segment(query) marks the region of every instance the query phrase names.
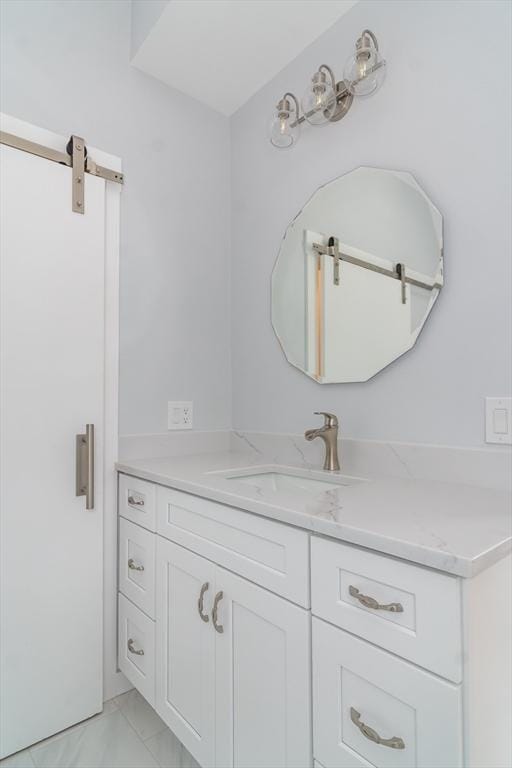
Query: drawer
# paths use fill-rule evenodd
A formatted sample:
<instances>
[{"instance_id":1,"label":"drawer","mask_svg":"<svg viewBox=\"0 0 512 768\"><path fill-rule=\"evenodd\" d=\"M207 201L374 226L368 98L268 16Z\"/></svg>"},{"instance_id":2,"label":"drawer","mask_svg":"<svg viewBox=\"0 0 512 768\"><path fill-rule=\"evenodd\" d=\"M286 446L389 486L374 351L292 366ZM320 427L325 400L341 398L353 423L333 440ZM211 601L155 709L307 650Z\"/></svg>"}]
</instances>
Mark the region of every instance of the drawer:
<instances>
[{"instance_id":1,"label":"drawer","mask_svg":"<svg viewBox=\"0 0 512 768\"><path fill-rule=\"evenodd\" d=\"M119 474L119 487L118 504L119 514L123 517L151 531L155 531L156 527L155 522L155 508L156 488L155 484L127 475Z\"/></svg>"},{"instance_id":2,"label":"drawer","mask_svg":"<svg viewBox=\"0 0 512 768\"><path fill-rule=\"evenodd\" d=\"M313 668L314 756L326 768L353 768L373 766L377 768L459 768L462 764L462 707L460 686L450 683L318 619L313 618Z\"/></svg>"},{"instance_id":3,"label":"drawer","mask_svg":"<svg viewBox=\"0 0 512 768\"><path fill-rule=\"evenodd\" d=\"M155 619L155 557L156 535L149 531L120 517L119 522L119 590L151 618Z\"/></svg>"},{"instance_id":4,"label":"drawer","mask_svg":"<svg viewBox=\"0 0 512 768\"><path fill-rule=\"evenodd\" d=\"M455 682L460 682L462 678L461 601L459 578L337 542L311 537L311 581L313 614L366 639L373 643Z\"/></svg>"},{"instance_id":5,"label":"drawer","mask_svg":"<svg viewBox=\"0 0 512 768\"><path fill-rule=\"evenodd\" d=\"M155 623L124 596L119 593L118 600L119 618L118 641L118 666L128 679L150 704L154 707L155 695Z\"/></svg>"},{"instance_id":6,"label":"drawer","mask_svg":"<svg viewBox=\"0 0 512 768\"><path fill-rule=\"evenodd\" d=\"M158 533L191 550L304 607L309 607L309 536L306 532L247 513L240 510L185 493L159 486L157 492L157 529Z\"/></svg>"}]
</instances>

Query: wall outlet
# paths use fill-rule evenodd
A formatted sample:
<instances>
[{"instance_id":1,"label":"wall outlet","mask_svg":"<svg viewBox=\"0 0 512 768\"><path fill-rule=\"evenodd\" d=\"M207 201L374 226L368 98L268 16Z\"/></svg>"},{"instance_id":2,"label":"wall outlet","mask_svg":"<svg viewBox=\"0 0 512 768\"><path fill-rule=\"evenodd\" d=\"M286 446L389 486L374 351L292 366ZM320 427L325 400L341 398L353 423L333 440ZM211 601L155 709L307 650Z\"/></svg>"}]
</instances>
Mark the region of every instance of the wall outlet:
<instances>
[{"instance_id":1,"label":"wall outlet","mask_svg":"<svg viewBox=\"0 0 512 768\"><path fill-rule=\"evenodd\" d=\"M512 444L512 398L508 397L498 398L494 398L486 397L486 443Z\"/></svg>"},{"instance_id":2,"label":"wall outlet","mask_svg":"<svg viewBox=\"0 0 512 768\"><path fill-rule=\"evenodd\" d=\"M168 401L168 430L178 430L193 429L193 401Z\"/></svg>"}]
</instances>

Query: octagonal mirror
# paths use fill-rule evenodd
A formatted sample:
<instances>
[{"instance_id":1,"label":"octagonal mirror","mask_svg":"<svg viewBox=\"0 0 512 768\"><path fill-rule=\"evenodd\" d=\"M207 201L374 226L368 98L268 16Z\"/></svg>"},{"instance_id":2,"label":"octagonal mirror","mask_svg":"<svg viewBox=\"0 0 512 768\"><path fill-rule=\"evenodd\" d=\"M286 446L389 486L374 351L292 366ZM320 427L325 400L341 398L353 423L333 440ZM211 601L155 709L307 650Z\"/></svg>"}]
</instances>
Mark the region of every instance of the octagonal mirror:
<instances>
[{"instance_id":1,"label":"octagonal mirror","mask_svg":"<svg viewBox=\"0 0 512 768\"><path fill-rule=\"evenodd\" d=\"M285 355L289 362L320 383L366 381L414 346L443 285L442 216L410 173L365 167L360 167L336 179L317 190L290 224L285 233L272 275L272 323Z\"/></svg>"}]
</instances>

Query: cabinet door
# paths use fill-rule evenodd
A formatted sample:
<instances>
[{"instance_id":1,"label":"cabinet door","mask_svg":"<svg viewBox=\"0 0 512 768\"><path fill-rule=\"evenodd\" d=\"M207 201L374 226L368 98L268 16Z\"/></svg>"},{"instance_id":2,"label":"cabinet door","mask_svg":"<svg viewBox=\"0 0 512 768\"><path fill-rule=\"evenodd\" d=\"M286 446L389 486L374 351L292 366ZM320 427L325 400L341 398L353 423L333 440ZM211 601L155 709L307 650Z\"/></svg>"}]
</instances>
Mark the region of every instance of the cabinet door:
<instances>
[{"instance_id":1,"label":"cabinet door","mask_svg":"<svg viewBox=\"0 0 512 768\"><path fill-rule=\"evenodd\" d=\"M445 681L407 662L320 620L313 618L313 672L314 758L327 768L459 768L462 762L462 715L460 686Z\"/></svg>"},{"instance_id":2,"label":"cabinet door","mask_svg":"<svg viewBox=\"0 0 512 768\"><path fill-rule=\"evenodd\" d=\"M308 612L217 566L216 577L216 596L222 591L222 599L218 600L216 643L216 765L229 768L306 768L312 764L310 698L310 624Z\"/></svg>"},{"instance_id":3,"label":"cabinet door","mask_svg":"<svg viewBox=\"0 0 512 768\"><path fill-rule=\"evenodd\" d=\"M214 765L215 739L215 636L211 618L212 596L215 586L215 565L177 545L158 537L156 582L157 586L156 677L156 709L158 713L179 739L204 768Z\"/></svg>"}]
</instances>

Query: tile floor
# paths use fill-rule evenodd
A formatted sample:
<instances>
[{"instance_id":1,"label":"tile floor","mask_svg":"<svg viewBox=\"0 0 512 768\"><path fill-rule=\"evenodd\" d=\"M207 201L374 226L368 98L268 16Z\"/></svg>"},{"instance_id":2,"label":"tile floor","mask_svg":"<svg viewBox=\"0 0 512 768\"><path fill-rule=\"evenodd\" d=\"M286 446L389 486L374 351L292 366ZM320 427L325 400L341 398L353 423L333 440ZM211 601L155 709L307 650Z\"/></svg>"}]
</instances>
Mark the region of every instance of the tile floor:
<instances>
[{"instance_id":1,"label":"tile floor","mask_svg":"<svg viewBox=\"0 0 512 768\"><path fill-rule=\"evenodd\" d=\"M12 756L0 761L0 768L199 768L198 764L139 693L133 690L105 703L103 712L96 716Z\"/></svg>"}]
</instances>

